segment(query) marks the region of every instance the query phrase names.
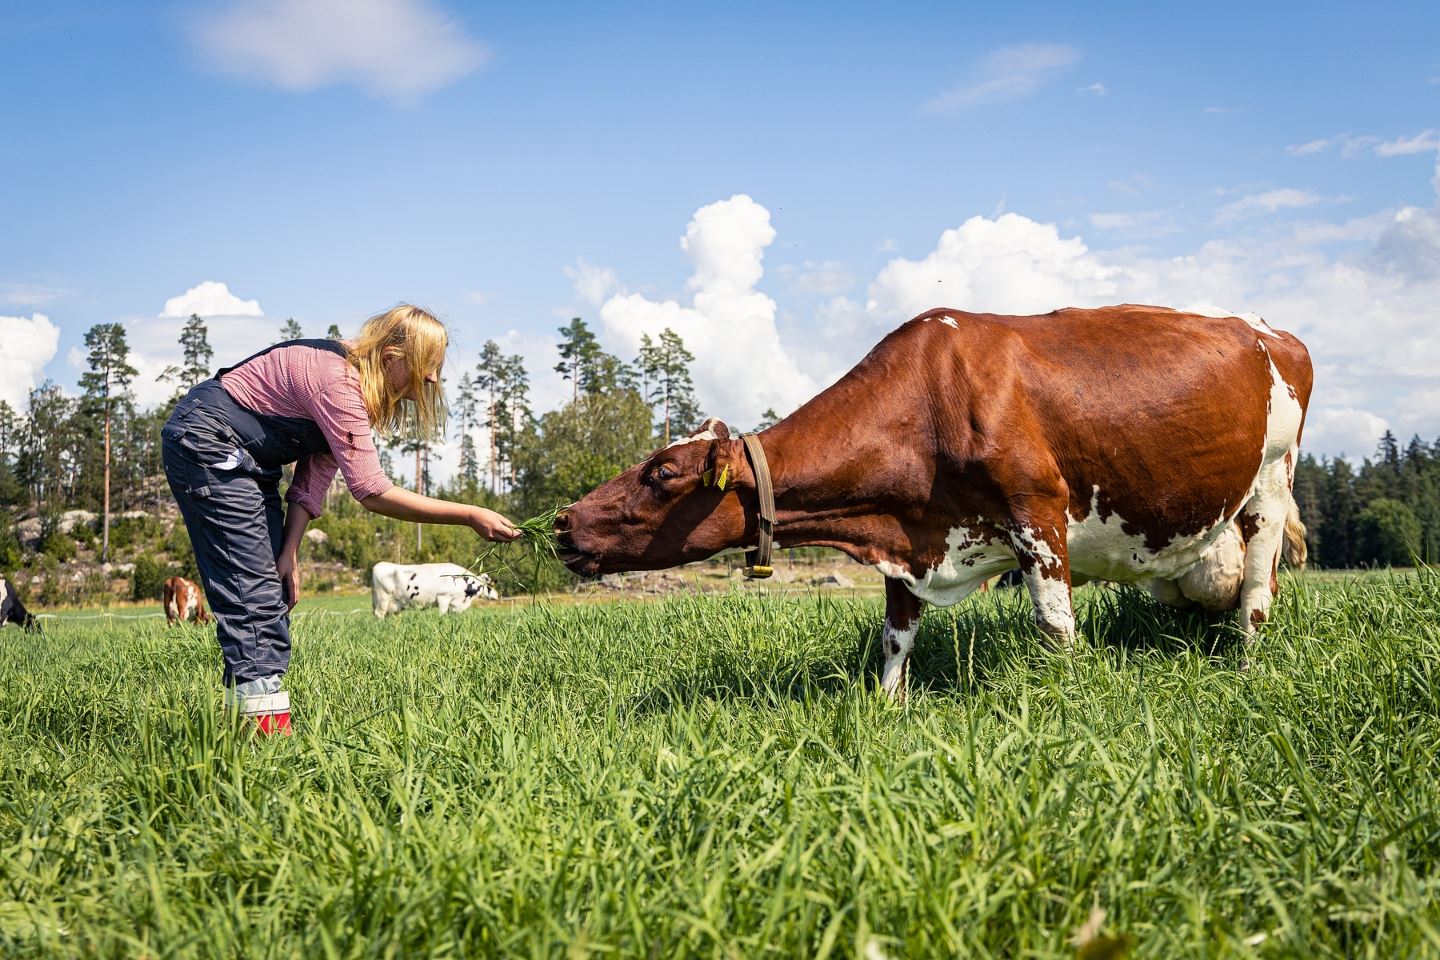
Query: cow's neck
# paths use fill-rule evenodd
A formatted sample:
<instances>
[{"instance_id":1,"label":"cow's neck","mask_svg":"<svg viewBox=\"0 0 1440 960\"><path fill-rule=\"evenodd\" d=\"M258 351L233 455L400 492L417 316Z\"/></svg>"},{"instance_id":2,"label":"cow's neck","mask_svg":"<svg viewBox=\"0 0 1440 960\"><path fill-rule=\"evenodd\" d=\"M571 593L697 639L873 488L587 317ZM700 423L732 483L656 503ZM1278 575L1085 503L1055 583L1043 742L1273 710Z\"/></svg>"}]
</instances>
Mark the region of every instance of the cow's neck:
<instances>
[{"instance_id":1,"label":"cow's neck","mask_svg":"<svg viewBox=\"0 0 1440 960\"><path fill-rule=\"evenodd\" d=\"M776 541L783 546L819 545L839 549L865 564L907 554L900 519L923 508L924 491L911 488L923 473L914 455L915 423L907 422L919 416L919 409L904 410L880 399L887 395L859 368L760 436L774 481L776 504Z\"/></svg>"}]
</instances>

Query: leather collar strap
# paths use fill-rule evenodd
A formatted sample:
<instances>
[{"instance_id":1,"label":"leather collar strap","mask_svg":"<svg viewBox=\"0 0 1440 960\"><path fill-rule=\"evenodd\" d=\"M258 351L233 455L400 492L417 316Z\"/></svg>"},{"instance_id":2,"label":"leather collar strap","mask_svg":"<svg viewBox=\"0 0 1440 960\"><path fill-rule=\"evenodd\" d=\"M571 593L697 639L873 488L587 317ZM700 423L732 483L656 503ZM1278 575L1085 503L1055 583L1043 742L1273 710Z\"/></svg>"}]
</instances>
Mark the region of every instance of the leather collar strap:
<instances>
[{"instance_id":1,"label":"leather collar strap","mask_svg":"<svg viewBox=\"0 0 1440 960\"><path fill-rule=\"evenodd\" d=\"M772 575L771 554L775 515L775 504L771 477L764 451L756 433L743 433L741 439L755 477L759 503L758 542L757 549L746 552L747 564L744 573L745 577L752 579L768 578Z\"/></svg>"}]
</instances>

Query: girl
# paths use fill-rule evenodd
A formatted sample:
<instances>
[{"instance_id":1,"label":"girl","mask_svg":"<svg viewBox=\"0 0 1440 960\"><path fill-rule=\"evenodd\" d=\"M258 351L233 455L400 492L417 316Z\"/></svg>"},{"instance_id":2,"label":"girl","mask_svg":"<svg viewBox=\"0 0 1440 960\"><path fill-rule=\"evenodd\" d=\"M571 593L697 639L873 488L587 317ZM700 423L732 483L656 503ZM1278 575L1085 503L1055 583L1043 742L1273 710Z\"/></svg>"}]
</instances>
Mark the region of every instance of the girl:
<instances>
[{"instance_id":1,"label":"girl","mask_svg":"<svg viewBox=\"0 0 1440 960\"><path fill-rule=\"evenodd\" d=\"M261 733L290 733L289 696L280 686L290 658L289 613L299 597L298 549L308 521L321 515L325 495L338 467L352 495L370 511L401 520L468 525L486 540L510 541L520 534L504 516L480 507L426 497L393 485L381 469L372 431L392 436L412 422L419 436L431 436L443 422L445 406L439 375L449 338L441 322L418 306L402 305L367 320L355 341L297 340L276 344L196 385L181 400L161 432L166 477L179 505L217 624L228 703L255 720ZM278 486L283 464L298 463L282 509Z\"/></svg>"}]
</instances>

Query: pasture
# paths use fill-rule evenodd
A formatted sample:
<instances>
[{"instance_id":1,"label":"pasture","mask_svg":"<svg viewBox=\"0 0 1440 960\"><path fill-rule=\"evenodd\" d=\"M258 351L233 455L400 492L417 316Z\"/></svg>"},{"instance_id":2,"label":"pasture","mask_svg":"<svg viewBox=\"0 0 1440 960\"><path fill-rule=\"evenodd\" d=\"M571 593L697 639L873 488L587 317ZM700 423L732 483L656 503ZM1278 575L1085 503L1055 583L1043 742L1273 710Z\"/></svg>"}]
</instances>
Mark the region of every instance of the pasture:
<instances>
[{"instance_id":1,"label":"pasture","mask_svg":"<svg viewBox=\"0 0 1440 960\"><path fill-rule=\"evenodd\" d=\"M1071 659L1042 652L1022 593L1006 590L925 615L905 707L875 693L881 601L872 597L742 594L583 605L520 604L447 618L421 611L382 622L320 610L297 616L293 690L297 736L258 742L234 729L219 708L218 654L206 629L165 630L162 622L48 621L43 637L0 631L0 954L177 957L650 956L1075 957L1070 937L1099 906L1104 931L1141 957L1440 957L1440 575L1411 576L1288 580L1251 672L1236 672L1236 651L1214 648L1227 631L1164 610L1132 592L1078 590L1082 645Z\"/></svg>"}]
</instances>

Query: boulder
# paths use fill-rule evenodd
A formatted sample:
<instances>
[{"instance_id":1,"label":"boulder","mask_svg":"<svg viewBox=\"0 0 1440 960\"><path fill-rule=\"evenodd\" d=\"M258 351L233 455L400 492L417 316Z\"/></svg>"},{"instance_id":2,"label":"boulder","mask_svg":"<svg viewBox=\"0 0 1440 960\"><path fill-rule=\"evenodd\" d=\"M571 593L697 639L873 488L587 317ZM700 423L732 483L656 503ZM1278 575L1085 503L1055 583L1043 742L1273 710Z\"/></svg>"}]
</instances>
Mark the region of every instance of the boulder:
<instances>
[{"instance_id":1,"label":"boulder","mask_svg":"<svg viewBox=\"0 0 1440 960\"><path fill-rule=\"evenodd\" d=\"M29 518L19 521L15 526L15 534L22 544L33 549L41 539L42 525L40 518Z\"/></svg>"},{"instance_id":2,"label":"boulder","mask_svg":"<svg viewBox=\"0 0 1440 960\"><path fill-rule=\"evenodd\" d=\"M819 587L830 587L846 589L854 587L854 583L850 578L839 572L832 572L821 576L815 577L810 580L811 585Z\"/></svg>"},{"instance_id":3,"label":"boulder","mask_svg":"<svg viewBox=\"0 0 1440 960\"><path fill-rule=\"evenodd\" d=\"M316 547L323 546L329 543L329 538L327 533L320 529L309 529L305 532L304 537L308 544Z\"/></svg>"},{"instance_id":4,"label":"boulder","mask_svg":"<svg viewBox=\"0 0 1440 960\"><path fill-rule=\"evenodd\" d=\"M71 534L77 526L94 526L98 518L97 514L83 510L69 510L62 514L57 525L60 532L64 534Z\"/></svg>"}]
</instances>

